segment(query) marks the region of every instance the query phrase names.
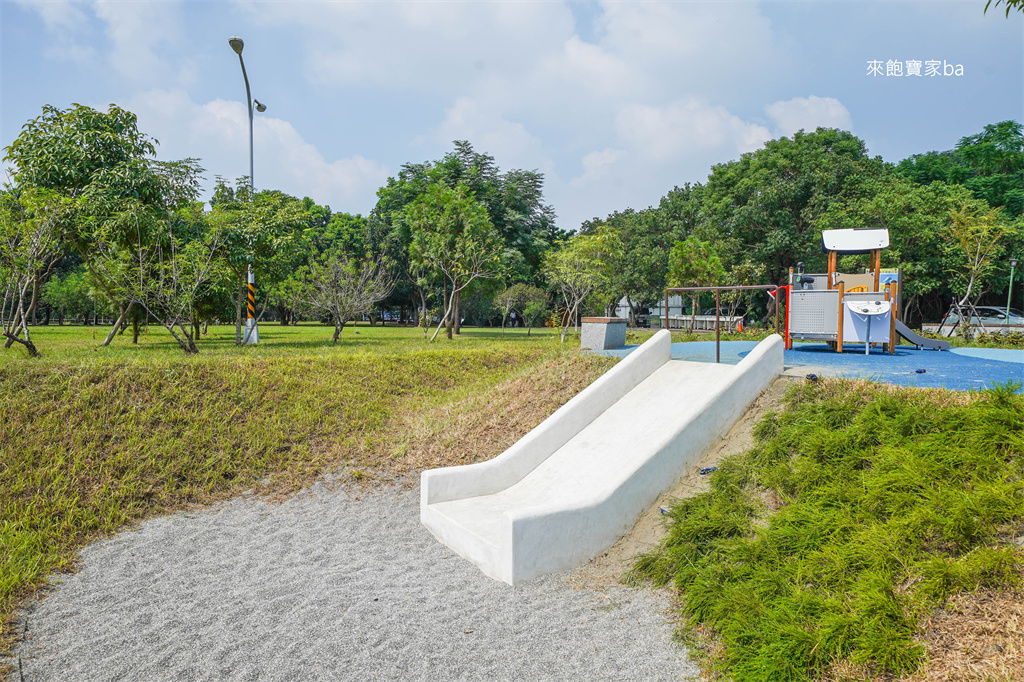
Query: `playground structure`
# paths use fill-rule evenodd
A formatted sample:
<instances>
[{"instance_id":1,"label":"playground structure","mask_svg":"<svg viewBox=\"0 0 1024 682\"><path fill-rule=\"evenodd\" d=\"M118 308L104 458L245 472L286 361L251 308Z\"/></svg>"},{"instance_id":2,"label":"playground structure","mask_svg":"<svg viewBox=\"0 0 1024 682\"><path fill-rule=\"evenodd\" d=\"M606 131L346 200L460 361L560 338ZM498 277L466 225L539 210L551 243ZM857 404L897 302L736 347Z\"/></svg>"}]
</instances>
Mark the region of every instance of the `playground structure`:
<instances>
[{"instance_id":1,"label":"playground structure","mask_svg":"<svg viewBox=\"0 0 1024 682\"><path fill-rule=\"evenodd\" d=\"M443 543L478 566L488 576L510 584L579 565L607 549L721 437L783 370L783 340L776 334L761 342L737 366L672 360L670 331L660 331L498 457L477 464L424 471L421 477L421 522Z\"/></svg>"},{"instance_id":2,"label":"playground structure","mask_svg":"<svg viewBox=\"0 0 1024 682\"><path fill-rule=\"evenodd\" d=\"M869 355L872 345L879 344L890 354L894 353L899 335L920 348L949 350L950 342L923 338L906 327L900 319L902 312L901 298L902 269L882 270L880 252L890 244L887 229L856 228L822 231L822 249L827 255L827 273L805 273L801 262L795 271L790 268L786 328L786 349L792 349L793 340L824 341L837 352L843 352L844 343L864 343L864 353ZM868 254L870 267L860 274L838 272L838 256Z\"/></svg>"}]
</instances>

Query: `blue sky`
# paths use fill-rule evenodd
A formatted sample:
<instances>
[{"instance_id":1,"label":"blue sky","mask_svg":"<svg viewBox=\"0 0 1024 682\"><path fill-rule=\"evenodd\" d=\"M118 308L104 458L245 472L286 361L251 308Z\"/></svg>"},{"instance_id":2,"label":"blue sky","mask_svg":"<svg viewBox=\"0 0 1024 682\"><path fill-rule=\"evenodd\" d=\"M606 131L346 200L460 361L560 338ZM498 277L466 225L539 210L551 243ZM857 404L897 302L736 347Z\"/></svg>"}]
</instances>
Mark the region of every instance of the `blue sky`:
<instances>
[{"instance_id":1,"label":"blue sky","mask_svg":"<svg viewBox=\"0 0 1024 682\"><path fill-rule=\"evenodd\" d=\"M137 113L141 130L160 141L160 158L200 157L210 186L215 175L235 178L249 170L243 77L226 39L239 34L254 96L269 107L255 122L255 185L311 198L338 211L368 214L377 189L404 164L441 158L455 139L467 139L505 168L537 169L546 175L546 196L566 230L615 210L650 206L675 185L705 180L712 166L758 148L768 139L821 125L846 128L866 141L870 152L892 162L918 152L953 148L959 138L1003 119L1024 120L1024 14L983 13L984 0L968 2L373 2L89 2L0 0L2 35L0 146L7 146L46 103L60 108L79 103L103 109L111 102ZM907 62L941 62L939 72L962 65L963 75L885 76L888 61L908 69ZM882 75L867 75L871 60L881 61Z\"/></svg>"}]
</instances>

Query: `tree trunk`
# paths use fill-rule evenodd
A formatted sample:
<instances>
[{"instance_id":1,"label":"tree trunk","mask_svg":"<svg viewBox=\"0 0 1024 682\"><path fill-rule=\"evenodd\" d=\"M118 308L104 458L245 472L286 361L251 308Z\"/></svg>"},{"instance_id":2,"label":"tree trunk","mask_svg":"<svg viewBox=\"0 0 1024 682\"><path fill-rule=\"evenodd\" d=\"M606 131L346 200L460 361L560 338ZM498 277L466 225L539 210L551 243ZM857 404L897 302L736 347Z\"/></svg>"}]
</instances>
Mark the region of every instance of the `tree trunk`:
<instances>
[{"instance_id":1,"label":"tree trunk","mask_svg":"<svg viewBox=\"0 0 1024 682\"><path fill-rule=\"evenodd\" d=\"M455 299L453 321L455 334L461 334L461 314L460 310L461 296L461 291L455 294ZM450 333L448 338L451 338Z\"/></svg>"},{"instance_id":2,"label":"tree trunk","mask_svg":"<svg viewBox=\"0 0 1024 682\"><path fill-rule=\"evenodd\" d=\"M188 355L194 355L198 353L198 349L192 337L180 322L177 325L182 335L175 332L173 323L169 325L165 322L164 326L176 341L181 349Z\"/></svg>"},{"instance_id":3,"label":"tree trunk","mask_svg":"<svg viewBox=\"0 0 1024 682\"><path fill-rule=\"evenodd\" d=\"M450 314L451 314L454 296L454 291L452 296L447 298L447 304L445 312L439 324L430 340L433 342L441 328L442 325L446 326L447 333L449 340L451 337Z\"/></svg>"},{"instance_id":4,"label":"tree trunk","mask_svg":"<svg viewBox=\"0 0 1024 682\"><path fill-rule=\"evenodd\" d=\"M15 329L21 324L21 311L19 307L13 313L11 317L12 321L10 328ZM7 334L7 337L4 343L4 348L9 349L17 339Z\"/></svg>"},{"instance_id":5,"label":"tree trunk","mask_svg":"<svg viewBox=\"0 0 1024 682\"><path fill-rule=\"evenodd\" d=\"M140 333L140 323L139 316L137 315L132 317L132 324L133 336L132 340L133 344L138 344L138 341Z\"/></svg>"},{"instance_id":6,"label":"tree trunk","mask_svg":"<svg viewBox=\"0 0 1024 682\"><path fill-rule=\"evenodd\" d=\"M12 334L5 332L5 336L12 345L15 342L22 344L26 349L30 357L39 357L40 354L34 344L29 338L23 339Z\"/></svg>"},{"instance_id":7,"label":"tree trunk","mask_svg":"<svg viewBox=\"0 0 1024 682\"><path fill-rule=\"evenodd\" d=\"M101 347L105 347L110 344L117 333L122 327L122 323L126 318L134 304L133 302L129 302L127 305L121 304L120 309L120 314L105 339L101 344Z\"/></svg>"},{"instance_id":8,"label":"tree trunk","mask_svg":"<svg viewBox=\"0 0 1024 682\"><path fill-rule=\"evenodd\" d=\"M332 345L336 345L340 335L347 321L341 321L340 323L336 321L335 324L335 329L332 342Z\"/></svg>"}]
</instances>

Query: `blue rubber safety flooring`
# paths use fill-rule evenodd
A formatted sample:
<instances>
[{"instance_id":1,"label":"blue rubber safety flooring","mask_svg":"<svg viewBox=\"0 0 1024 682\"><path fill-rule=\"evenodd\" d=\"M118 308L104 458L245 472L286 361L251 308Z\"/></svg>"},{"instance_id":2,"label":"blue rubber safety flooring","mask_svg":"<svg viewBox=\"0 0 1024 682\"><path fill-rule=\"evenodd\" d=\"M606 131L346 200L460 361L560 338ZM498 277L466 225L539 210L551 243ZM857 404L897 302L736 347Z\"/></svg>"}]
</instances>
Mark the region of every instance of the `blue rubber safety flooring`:
<instances>
[{"instance_id":1,"label":"blue rubber safety flooring","mask_svg":"<svg viewBox=\"0 0 1024 682\"><path fill-rule=\"evenodd\" d=\"M796 342L793 350L783 352L786 371L796 371L827 377L859 378L878 382L925 388L945 388L955 390L978 390L1009 382L1018 382L1017 392L1024 392L1024 349L955 348L949 351L919 350L910 346L898 346L893 356L873 348L870 355L864 355L864 344L845 344L843 354L835 353L824 343ZM715 363L715 342L672 343L672 359ZM721 363L736 364L758 344L752 341L721 342ZM605 356L624 357L639 346L627 346L616 350L596 352Z\"/></svg>"}]
</instances>

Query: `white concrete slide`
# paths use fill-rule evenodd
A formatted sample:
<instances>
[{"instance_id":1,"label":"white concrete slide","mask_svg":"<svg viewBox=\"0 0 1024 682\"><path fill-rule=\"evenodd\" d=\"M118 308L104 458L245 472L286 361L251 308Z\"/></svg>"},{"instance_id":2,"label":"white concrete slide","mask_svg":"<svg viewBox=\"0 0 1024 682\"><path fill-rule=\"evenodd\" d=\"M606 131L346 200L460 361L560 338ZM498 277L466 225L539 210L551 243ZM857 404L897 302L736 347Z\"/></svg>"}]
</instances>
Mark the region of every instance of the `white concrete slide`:
<instances>
[{"instance_id":1,"label":"white concrete slide","mask_svg":"<svg viewBox=\"0 0 1024 682\"><path fill-rule=\"evenodd\" d=\"M423 471L421 478L421 521L439 540L478 566L486 575L510 584L580 565L613 544L660 495L688 471L706 449L722 437L761 392L783 371L783 341L777 334L760 343L737 366L671 360L671 335L663 329L503 453L489 462Z\"/></svg>"}]
</instances>

